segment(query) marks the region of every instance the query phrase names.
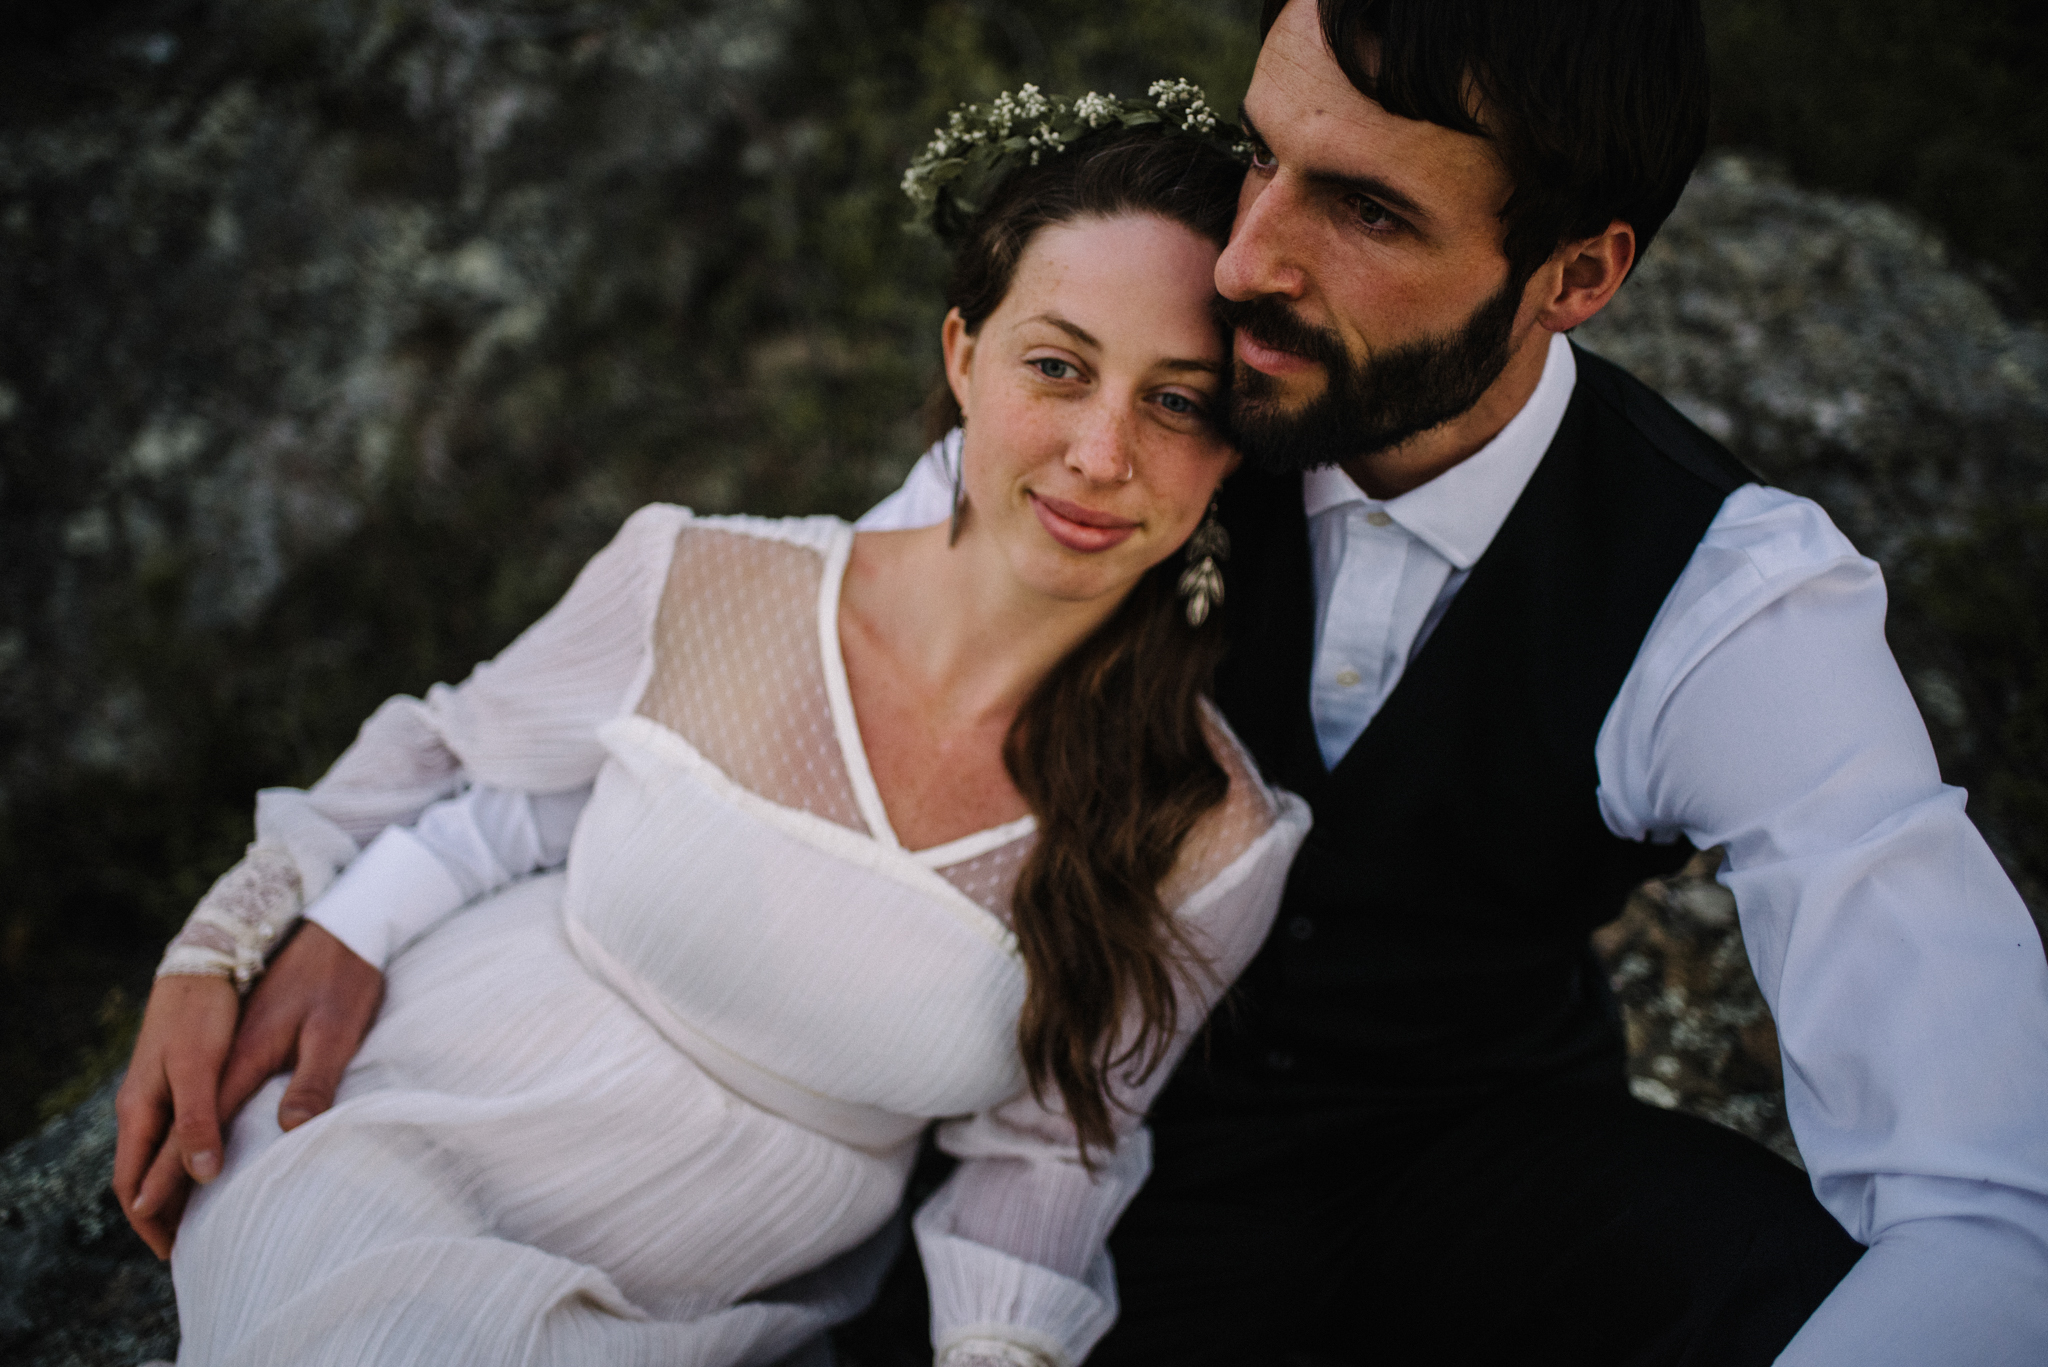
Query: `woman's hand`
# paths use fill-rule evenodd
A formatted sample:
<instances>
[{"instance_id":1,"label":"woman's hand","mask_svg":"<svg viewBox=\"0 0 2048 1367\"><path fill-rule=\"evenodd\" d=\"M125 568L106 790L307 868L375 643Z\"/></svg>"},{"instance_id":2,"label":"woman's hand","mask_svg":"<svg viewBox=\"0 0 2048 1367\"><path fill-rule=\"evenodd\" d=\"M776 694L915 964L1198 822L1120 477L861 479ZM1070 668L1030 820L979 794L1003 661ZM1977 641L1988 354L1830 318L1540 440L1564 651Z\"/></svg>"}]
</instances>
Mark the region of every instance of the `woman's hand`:
<instances>
[{"instance_id":1,"label":"woman's hand","mask_svg":"<svg viewBox=\"0 0 2048 1367\"><path fill-rule=\"evenodd\" d=\"M223 1150L221 1128L271 1076L290 1068L293 1077L278 1107L280 1128L289 1131L330 1107L342 1075L374 1019L383 991L383 974L316 923L306 921L274 960L239 1013L235 990L225 978L164 977L153 988L133 1060L116 1102L119 1129L113 1185L131 1225L159 1257L167 1257L192 1181L209 1182L219 1174Z\"/></svg>"},{"instance_id":2,"label":"woman's hand","mask_svg":"<svg viewBox=\"0 0 2048 1367\"><path fill-rule=\"evenodd\" d=\"M222 1148L217 1104L220 1077L234 1037L240 1005L236 989L227 977L167 976L157 980L149 996L135 1051L115 1103L118 1131L113 1186L130 1225L160 1258L167 1258L191 1180L209 1181L219 1173Z\"/></svg>"}]
</instances>

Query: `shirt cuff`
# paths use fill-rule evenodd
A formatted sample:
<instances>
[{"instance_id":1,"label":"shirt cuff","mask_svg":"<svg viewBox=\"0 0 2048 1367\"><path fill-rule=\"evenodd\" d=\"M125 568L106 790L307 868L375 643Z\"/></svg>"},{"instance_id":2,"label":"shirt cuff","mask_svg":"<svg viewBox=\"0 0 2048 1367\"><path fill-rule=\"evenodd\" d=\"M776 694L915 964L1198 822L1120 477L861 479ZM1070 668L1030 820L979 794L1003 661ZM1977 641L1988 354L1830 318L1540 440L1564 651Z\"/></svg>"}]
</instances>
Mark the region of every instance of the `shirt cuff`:
<instances>
[{"instance_id":1,"label":"shirt cuff","mask_svg":"<svg viewBox=\"0 0 2048 1367\"><path fill-rule=\"evenodd\" d=\"M388 827L336 878L334 884L304 913L381 972L401 947L468 900L462 888L434 853L407 829Z\"/></svg>"}]
</instances>

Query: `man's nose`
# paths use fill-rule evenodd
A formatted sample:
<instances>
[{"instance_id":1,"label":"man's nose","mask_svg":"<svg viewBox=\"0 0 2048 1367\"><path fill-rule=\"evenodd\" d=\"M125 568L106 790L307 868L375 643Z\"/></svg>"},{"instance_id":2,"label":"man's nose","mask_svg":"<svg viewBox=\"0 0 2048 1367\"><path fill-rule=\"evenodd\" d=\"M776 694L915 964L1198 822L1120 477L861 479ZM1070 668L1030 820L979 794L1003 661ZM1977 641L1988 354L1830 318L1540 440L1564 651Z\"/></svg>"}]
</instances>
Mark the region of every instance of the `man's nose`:
<instances>
[{"instance_id":1,"label":"man's nose","mask_svg":"<svg viewBox=\"0 0 2048 1367\"><path fill-rule=\"evenodd\" d=\"M1105 408L1090 412L1068 448L1067 465L1092 483L1114 485L1128 482L1134 475L1135 445L1128 416L1120 411Z\"/></svg>"},{"instance_id":2,"label":"man's nose","mask_svg":"<svg viewBox=\"0 0 2048 1367\"><path fill-rule=\"evenodd\" d=\"M1301 211L1293 181L1282 171L1262 181L1247 181L1229 240L1217 262L1214 281L1219 295L1241 301L1269 294L1295 299L1304 293L1307 278L1299 263L1293 239Z\"/></svg>"}]
</instances>

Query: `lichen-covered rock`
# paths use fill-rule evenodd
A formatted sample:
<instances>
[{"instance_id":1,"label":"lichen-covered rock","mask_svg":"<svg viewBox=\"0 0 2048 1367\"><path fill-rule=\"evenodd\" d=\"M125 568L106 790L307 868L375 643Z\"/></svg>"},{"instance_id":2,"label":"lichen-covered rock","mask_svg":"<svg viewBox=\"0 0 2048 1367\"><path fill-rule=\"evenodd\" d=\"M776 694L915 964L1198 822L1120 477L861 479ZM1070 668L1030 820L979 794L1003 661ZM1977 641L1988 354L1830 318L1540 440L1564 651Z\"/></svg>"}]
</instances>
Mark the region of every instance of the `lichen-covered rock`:
<instances>
[{"instance_id":1,"label":"lichen-covered rock","mask_svg":"<svg viewBox=\"0 0 2048 1367\"><path fill-rule=\"evenodd\" d=\"M1576 338L1632 371L1771 479L1817 499L1864 552L1891 566L1926 537L1968 533L1974 513L1990 502L2048 502L2048 328L2008 317L1985 286L1923 224L1885 205L1801 190L1745 157L1723 153L1702 167L1635 275Z\"/></svg>"},{"instance_id":2,"label":"lichen-covered rock","mask_svg":"<svg viewBox=\"0 0 2048 1367\"><path fill-rule=\"evenodd\" d=\"M1578 340L1630 369L1775 483L1817 499L1860 549L1883 565L1891 598L1887 635L1933 733L1946 779L1971 791L1970 812L2019 886L2041 927L2048 928L2048 629L2040 605L2048 600L2048 326L2008 315L1985 283L1926 227L1889 206L1802 190L1745 157L1722 154L1703 167L1635 274L1605 310L1577 332Z\"/></svg>"},{"instance_id":3,"label":"lichen-covered rock","mask_svg":"<svg viewBox=\"0 0 2048 1367\"><path fill-rule=\"evenodd\" d=\"M1677 876L1647 883L1632 896L1623 915L1596 933L1593 944L1606 965L1624 1016L1632 1093L1650 1104L1702 1116L1756 1139L1795 1163L1801 1162L1785 1114L1781 1060L1775 1026L1754 977L1743 944L1733 896L1712 877L1721 862L1718 851L1697 854Z\"/></svg>"},{"instance_id":4,"label":"lichen-covered rock","mask_svg":"<svg viewBox=\"0 0 2048 1367\"><path fill-rule=\"evenodd\" d=\"M114 1151L113 1084L109 1084L67 1115L0 1155L0 1360L23 1367L124 1367L175 1354L177 1333L168 1265L159 1263L127 1226L108 1184Z\"/></svg>"}]
</instances>

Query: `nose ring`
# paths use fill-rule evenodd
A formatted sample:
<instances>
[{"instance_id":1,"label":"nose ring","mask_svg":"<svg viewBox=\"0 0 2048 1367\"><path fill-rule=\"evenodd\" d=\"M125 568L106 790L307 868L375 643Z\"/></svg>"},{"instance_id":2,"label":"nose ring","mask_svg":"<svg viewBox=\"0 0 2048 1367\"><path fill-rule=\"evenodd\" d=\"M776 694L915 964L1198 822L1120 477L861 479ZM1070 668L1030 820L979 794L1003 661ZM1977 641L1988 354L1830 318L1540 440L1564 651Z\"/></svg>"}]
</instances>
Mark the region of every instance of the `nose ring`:
<instances>
[{"instance_id":1,"label":"nose ring","mask_svg":"<svg viewBox=\"0 0 2048 1367\"><path fill-rule=\"evenodd\" d=\"M1119 484L1127 484L1134 478L1135 474L1134 462L1127 461L1126 469L1118 480Z\"/></svg>"}]
</instances>

